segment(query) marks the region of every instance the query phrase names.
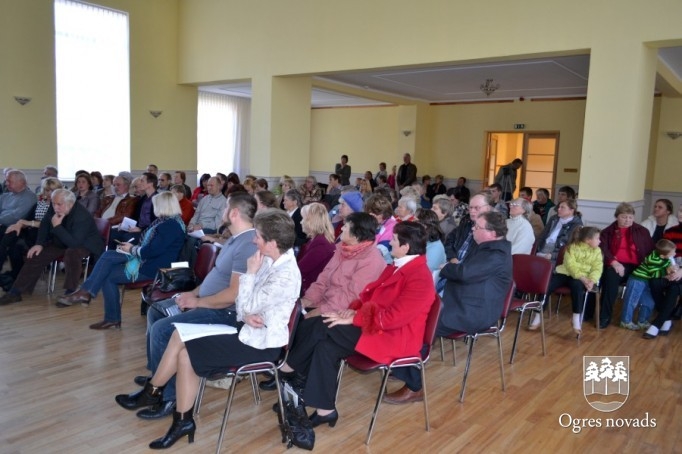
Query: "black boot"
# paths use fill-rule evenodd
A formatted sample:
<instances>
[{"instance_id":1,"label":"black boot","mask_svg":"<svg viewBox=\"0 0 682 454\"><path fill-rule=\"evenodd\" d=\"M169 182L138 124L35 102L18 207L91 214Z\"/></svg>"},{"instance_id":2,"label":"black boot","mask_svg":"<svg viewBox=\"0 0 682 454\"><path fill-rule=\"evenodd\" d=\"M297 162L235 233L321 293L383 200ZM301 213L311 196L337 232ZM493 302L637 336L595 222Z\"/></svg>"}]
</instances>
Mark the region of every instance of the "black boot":
<instances>
[{"instance_id":1,"label":"black boot","mask_svg":"<svg viewBox=\"0 0 682 454\"><path fill-rule=\"evenodd\" d=\"M163 437L153 441L149 446L150 449L165 449L170 447L177 441L187 434L189 443L193 443L196 426L193 417L193 408L188 411L183 413L175 412L173 414L173 422L166 435Z\"/></svg>"},{"instance_id":2,"label":"black boot","mask_svg":"<svg viewBox=\"0 0 682 454\"><path fill-rule=\"evenodd\" d=\"M132 410L153 405L158 404L162 401L163 389L165 387L156 387L151 384L151 382L147 382L142 390L129 394L120 394L115 397L116 402L122 407L129 410Z\"/></svg>"}]
</instances>

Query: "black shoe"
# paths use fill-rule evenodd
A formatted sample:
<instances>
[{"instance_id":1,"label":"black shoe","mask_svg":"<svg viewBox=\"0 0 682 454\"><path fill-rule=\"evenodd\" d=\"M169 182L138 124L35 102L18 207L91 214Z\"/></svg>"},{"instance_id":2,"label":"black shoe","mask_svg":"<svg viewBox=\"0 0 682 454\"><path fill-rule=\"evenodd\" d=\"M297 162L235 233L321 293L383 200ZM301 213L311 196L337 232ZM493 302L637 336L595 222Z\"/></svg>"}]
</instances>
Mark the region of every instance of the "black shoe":
<instances>
[{"instance_id":1,"label":"black shoe","mask_svg":"<svg viewBox=\"0 0 682 454\"><path fill-rule=\"evenodd\" d=\"M173 399L172 401L163 401L148 408L140 410L136 414L138 418L149 420L156 419L160 419L173 414L175 409L176 403Z\"/></svg>"},{"instance_id":2,"label":"black shoe","mask_svg":"<svg viewBox=\"0 0 682 454\"><path fill-rule=\"evenodd\" d=\"M6 294L0 298L0 306L4 305L8 305L14 303L21 302L22 300L21 294L8 293Z\"/></svg>"},{"instance_id":3,"label":"black shoe","mask_svg":"<svg viewBox=\"0 0 682 454\"><path fill-rule=\"evenodd\" d=\"M183 413L173 412L173 422L166 435L165 436L154 441L149 445L150 449L165 449L171 447L177 441L187 434L189 443L193 443L196 425L193 419L193 408L188 411Z\"/></svg>"},{"instance_id":4,"label":"black shoe","mask_svg":"<svg viewBox=\"0 0 682 454\"><path fill-rule=\"evenodd\" d=\"M656 338L657 336L651 334L647 332L645 332L642 336L643 338L648 340Z\"/></svg>"},{"instance_id":5,"label":"black shoe","mask_svg":"<svg viewBox=\"0 0 682 454\"><path fill-rule=\"evenodd\" d=\"M335 409L333 412L327 415L323 416L318 415L316 410L309 418L313 428L318 426L322 424L327 424L333 428L336 424L339 416L337 411Z\"/></svg>"},{"instance_id":6,"label":"black shoe","mask_svg":"<svg viewBox=\"0 0 682 454\"><path fill-rule=\"evenodd\" d=\"M670 334L670 330L659 330L659 335L664 336L668 336ZM671 328L672 330L672 325Z\"/></svg>"},{"instance_id":7,"label":"black shoe","mask_svg":"<svg viewBox=\"0 0 682 454\"><path fill-rule=\"evenodd\" d=\"M599 328L603 330L604 329L608 328L608 327L610 324L610 320L600 320Z\"/></svg>"},{"instance_id":8,"label":"black shoe","mask_svg":"<svg viewBox=\"0 0 682 454\"><path fill-rule=\"evenodd\" d=\"M144 387L146 384L151 378L151 376L145 376L139 375L134 378L134 383L138 385L139 386Z\"/></svg>"},{"instance_id":9,"label":"black shoe","mask_svg":"<svg viewBox=\"0 0 682 454\"><path fill-rule=\"evenodd\" d=\"M295 372L279 372L280 381L284 381L289 382L292 387L296 390L303 388L305 383L305 377L298 373L294 371ZM276 383L274 377L270 378L270 379L261 381L259 384L259 389L267 391L272 391L277 389Z\"/></svg>"},{"instance_id":10,"label":"black shoe","mask_svg":"<svg viewBox=\"0 0 682 454\"><path fill-rule=\"evenodd\" d=\"M259 387L261 390L268 391L272 391L277 389L276 383L276 379L273 377L269 379L259 382Z\"/></svg>"},{"instance_id":11,"label":"black shoe","mask_svg":"<svg viewBox=\"0 0 682 454\"><path fill-rule=\"evenodd\" d=\"M116 402L123 408L130 410L156 405L162 402L163 387L155 387L149 381L144 387L144 388L136 392L129 394L120 394L115 397Z\"/></svg>"}]
</instances>

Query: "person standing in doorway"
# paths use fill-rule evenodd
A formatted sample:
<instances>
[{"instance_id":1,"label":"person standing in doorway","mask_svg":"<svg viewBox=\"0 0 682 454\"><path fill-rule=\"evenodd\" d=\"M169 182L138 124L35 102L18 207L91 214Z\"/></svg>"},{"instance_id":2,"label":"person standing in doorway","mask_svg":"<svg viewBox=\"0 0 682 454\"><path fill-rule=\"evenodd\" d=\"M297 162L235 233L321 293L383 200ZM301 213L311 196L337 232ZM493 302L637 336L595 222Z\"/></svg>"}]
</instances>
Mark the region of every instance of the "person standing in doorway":
<instances>
[{"instance_id":1,"label":"person standing in doorway","mask_svg":"<svg viewBox=\"0 0 682 454\"><path fill-rule=\"evenodd\" d=\"M501 167L498 172L494 182L498 184L502 187L502 200L506 202L511 200L516 189L517 171L523 164L522 160L517 158L510 163Z\"/></svg>"}]
</instances>

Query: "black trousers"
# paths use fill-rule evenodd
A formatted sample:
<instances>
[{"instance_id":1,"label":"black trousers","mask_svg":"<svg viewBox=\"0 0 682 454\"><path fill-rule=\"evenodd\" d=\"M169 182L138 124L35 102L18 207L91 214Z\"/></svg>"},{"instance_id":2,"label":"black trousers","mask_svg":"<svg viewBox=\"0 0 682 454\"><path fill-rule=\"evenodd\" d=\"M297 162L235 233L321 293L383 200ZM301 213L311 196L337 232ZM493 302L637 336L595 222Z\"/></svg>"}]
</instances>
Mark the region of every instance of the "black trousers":
<instances>
[{"instance_id":1,"label":"black trousers","mask_svg":"<svg viewBox=\"0 0 682 454\"><path fill-rule=\"evenodd\" d=\"M682 294L682 281L671 282L663 278L658 279L651 279L649 283L653 298L656 305L657 315L652 324L660 329L664 322L672 319L672 314L679 299Z\"/></svg>"},{"instance_id":2,"label":"black trousers","mask_svg":"<svg viewBox=\"0 0 682 454\"><path fill-rule=\"evenodd\" d=\"M572 303L572 311L574 314L578 314L582 313L584 300L586 289L584 284L579 280L567 275L559 273L556 273L552 275L547 293L548 297L544 304L543 309L547 306L548 301L552 294L557 288L566 286L570 288Z\"/></svg>"},{"instance_id":3,"label":"black trousers","mask_svg":"<svg viewBox=\"0 0 682 454\"><path fill-rule=\"evenodd\" d=\"M623 264L624 268L624 274L622 277L616 273L614 269L610 266L605 268L602 275L601 282L602 293L601 301L600 324L606 324L611 322L613 306L617 297L619 285L624 284L627 280L632 272L637 266L633 264Z\"/></svg>"},{"instance_id":4,"label":"black trousers","mask_svg":"<svg viewBox=\"0 0 682 454\"><path fill-rule=\"evenodd\" d=\"M297 329L293 346L288 358L287 363L296 371L307 376L306 384L303 393L303 398L307 406L327 410L335 409L335 401L338 371L341 359L355 353L355 347L361 335L361 329L352 325L339 325L330 329L320 316L302 320Z\"/></svg>"}]
</instances>

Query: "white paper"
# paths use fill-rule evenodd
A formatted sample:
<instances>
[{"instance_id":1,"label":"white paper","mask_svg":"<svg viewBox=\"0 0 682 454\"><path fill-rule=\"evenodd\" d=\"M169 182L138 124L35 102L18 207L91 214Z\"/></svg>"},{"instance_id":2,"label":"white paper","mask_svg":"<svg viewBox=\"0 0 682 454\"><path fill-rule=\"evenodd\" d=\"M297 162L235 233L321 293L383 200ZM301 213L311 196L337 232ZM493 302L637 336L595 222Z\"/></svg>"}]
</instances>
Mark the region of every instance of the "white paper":
<instances>
[{"instance_id":1,"label":"white paper","mask_svg":"<svg viewBox=\"0 0 682 454\"><path fill-rule=\"evenodd\" d=\"M170 268L189 268L189 263L186 261L182 261L184 262L172 262Z\"/></svg>"},{"instance_id":2,"label":"white paper","mask_svg":"<svg viewBox=\"0 0 682 454\"><path fill-rule=\"evenodd\" d=\"M205 235L202 228L201 229L190 232L188 235L192 237L200 239L201 238Z\"/></svg>"},{"instance_id":3,"label":"white paper","mask_svg":"<svg viewBox=\"0 0 682 454\"><path fill-rule=\"evenodd\" d=\"M237 334L237 329L233 326L221 324L202 324L180 323L173 323L180 336L182 341L185 342L203 337L216 335Z\"/></svg>"},{"instance_id":4,"label":"white paper","mask_svg":"<svg viewBox=\"0 0 682 454\"><path fill-rule=\"evenodd\" d=\"M132 227L136 227L138 222L133 219L126 217L125 216L119 227L119 230L125 231L129 231Z\"/></svg>"}]
</instances>

